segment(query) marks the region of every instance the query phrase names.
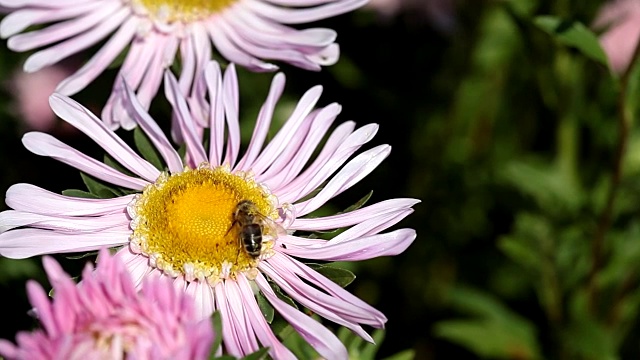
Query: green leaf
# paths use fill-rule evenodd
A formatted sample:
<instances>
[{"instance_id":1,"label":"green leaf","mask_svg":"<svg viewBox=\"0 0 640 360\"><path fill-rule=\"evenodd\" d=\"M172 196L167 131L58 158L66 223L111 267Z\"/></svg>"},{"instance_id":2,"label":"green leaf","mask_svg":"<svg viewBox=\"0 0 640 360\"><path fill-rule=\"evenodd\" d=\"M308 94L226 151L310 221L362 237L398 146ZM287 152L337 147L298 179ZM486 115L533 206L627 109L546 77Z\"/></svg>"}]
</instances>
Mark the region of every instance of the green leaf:
<instances>
[{"instance_id":1,"label":"green leaf","mask_svg":"<svg viewBox=\"0 0 640 360\"><path fill-rule=\"evenodd\" d=\"M82 180L91 194L103 199L117 197L122 195L122 193L116 189L112 187L106 185L100 181L93 177L84 173L81 173Z\"/></svg>"},{"instance_id":2,"label":"green leaf","mask_svg":"<svg viewBox=\"0 0 640 360\"><path fill-rule=\"evenodd\" d=\"M134 177L138 177L139 176L135 174L125 167L119 163L108 154L105 153L103 157L103 162L107 165L116 170L124 174Z\"/></svg>"},{"instance_id":3,"label":"green leaf","mask_svg":"<svg viewBox=\"0 0 640 360\"><path fill-rule=\"evenodd\" d=\"M262 348L257 351L246 356L241 359L245 360L259 360L264 359L267 357L269 349L268 347L264 347L266 348Z\"/></svg>"},{"instance_id":4,"label":"green leaf","mask_svg":"<svg viewBox=\"0 0 640 360\"><path fill-rule=\"evenodd\" d=\"M34 260L35 259L12 259L0 257L0 283L6 283L12 280L34 278L40 273L40 269Z\"/></svg>"},{"instance_id":5,"label":"green leaf","mask_svg":"<svg viewBox=\"0 0 640 360\"><path fill-rule=\"evenodd\" d=\"M149 162L154 166L161 171L165 170L164 169L164 162L160 154L149 138L140 127L136 127L133 132L135 145L143 158Z\"/></svg>"},{"instance_id":6,"label":"green leaf","mask_svg":"<svg viewBox=\"0 0 640 360\"><path fill-rule=\"evenodd\" d=\"M378 329L373 332L372 336L374 343L365 342L364 339L357 335L347 328L341 327L337 333L338 337L348 350L350 359L368 360L372 360L376 359L376 354L380 347L380 346L384 339L384 330Z\"/></svg>"},{"instance_id":7,"label":"green leaf","mask_svg":"<svg viewBox=\"0 0 640 360\"><path fill-rule=\"evenodd\" d=\"M584 311L574 317L567 328L562 332L560 337L564 345L570 352L570 358L574 358L612 360L619 359L613 337L614 332L599 322L592 319Z\"/></svg>"},{"instance_id":8,"label":"green leaf","mask_svg":"<svg viewBox=\"0 0 640 360\"><path fill-rule=\"evenodd\" d=\"M284 345L291 350L298 359L318 359L319 356L316 350L308 343L302 338L300 334L291 328L286 328L291 330L285 334L285 337L282 337Z\"/></svg>"},{"instance_id":9,"label":"green leaf","mask_svg":"<svg viewBox=\"0 0 640 360\"><path fill-rule=\"evenodd\" d=\"M219 311L217 311L212 314L211 320L213 325L214 331L214 342L212 345L211 352L212 356L217 352L220 347L222 343L222 321L221 316Z\"/></svg>"},{"instance_id":10,"label":"green leaf","mask_svg":"<svg viewBox=\"0 0 640 360\"><path fill-rule=\"evenodd\" d=\"M539 359L540 355L535 328L531 322L506 307L496 298L488 294L476 290L459 287L454 289L449 293L452 306L465 313L473 315L471 318L447 320L436 323L434 330L435 335L465 347L481 357L496 359L513 359L516 355L520 359Z\"/></svg>"},{"instance_id":11,"label":"green leaf","mask_svg":"<svg viewBox=\"0 0 640 360\"><path fill-rule=\"evenodd\" d=\"M79 253L81 254L73 255L69 255L65 256L65 258L73 260L77 260L84 259L88 257L94 257L98 255L98 251L90 251L92 252Z\"/></svg>"},{"instance_id":12,"label":"green leaf","mask_svg":"<svg viewBox=\"0 0 640 360\"><path fill-rule=\"evenodd\" d=\"M282 300L288 304L296 309L298 309L298 307L294 300L283 292L281 288L275 283L269 279L269 283L273 290L280 300Z\"/></svg>"},{"instance_id":13,"label":"green leaf","mask_svg":"<svg viewBox=\"0 0 640 360\"><path fill-rule=\"evenodd\" d=\"M347 213L358 209L362 207L371 197L373 193L373 191L371 191L367 194L357 202L354 204L345 209L342 213Z\"/></svg>"},{"instance_id":14,"label":"green leaf","mask_svg":"<svg viewBox=\"0 0 640 360\"><path fill-rule=\"evenodd\" d=\"M553 16L539 16L534 18L534 24L544 31L553 36L556 40L565 45L576 48L589 58L608 67L608 61L606 56L599 43L597 36L583 24L577 21L573 21L563 20Z\"/></svg>"},{"instance_id":15,"label":"green leaf","mask_svg":"<svg viewBox=\"0 0 640 360\"><path fill-rule=\"evenodd\" d=\"M275 311L268 301L262 293L263 292L257 292L256 297L259 307L265 318L267 322L267 323L271 324L274 318Z\"/></svg>"},{"instance_id":16,"label":"green leaf","mask_svg":"<svg viewBox=\"0 0 640 360\"><path fill-rule=\"evenodd\" d=\"M99 197L91 193L82 190L74 189L66 189L68 190L63 190L62 193L63 195L72 197L83 198L98 199Z\"/></svg>"},{"instance_id":17,"label":"green leaf","mask_svg":"<svg viewBox=\"0 0 640 360\"><path fill-rule=\"evenodd\" d=\"M528 160L512 161L503 166L499 175L504 180L508 182L523 194L531 197L544 210L551 214L559 216L573 215L573 213L583 205L586 198L585 194L580 186L575 180L565 174L557 167L544 162L538 159L526 159Z\"/></svg>"},{"instance_id":18,"label":"green leaf","mask_svg":"<svg viewBox=\"0 0 640 360\"><path fill-rule=\"evenodd\" d=\"M382 360L411 360L415 359L415 351L411 349L406 349L408 350L405 350L385 358Z\"/></svg>"},{"instance_id":19,"label":"green leaf","mask_svg":"<svg viewBox=\"0 0 640 360\"><path fill-rule=\"evenodd\" d=\"M345 287L351 283L356 277L354 273L348 270L342 268L338 268L321 264L307 263L309 264L305 264L310 267L334 282L342 287Z\"/></svg>"}]
</instances>

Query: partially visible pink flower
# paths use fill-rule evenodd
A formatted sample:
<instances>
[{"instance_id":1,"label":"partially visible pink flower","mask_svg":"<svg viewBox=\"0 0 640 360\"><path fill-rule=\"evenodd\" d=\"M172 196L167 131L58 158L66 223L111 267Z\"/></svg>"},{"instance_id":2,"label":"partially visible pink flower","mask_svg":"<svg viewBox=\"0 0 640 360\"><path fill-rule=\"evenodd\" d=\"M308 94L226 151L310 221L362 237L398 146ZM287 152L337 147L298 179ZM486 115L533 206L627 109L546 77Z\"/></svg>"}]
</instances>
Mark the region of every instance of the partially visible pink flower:
<instances>
[{"instance_id":1,"label":"partially visible pink flower","mask_svg":"<svg viewBox=\"0 0 640 360\"><path fill-rule=\"evenodd\" d=\"M608 58L612 70L617 73L621 73L625 71L630 64L640 37L640 1L636 0L618 0L611 1L602 6L594 20L593 27L600 30L607 29L600 35L600 42Z\"/></svg>"},{"instance_id":2,"label":"partially visible pink flower","mask_svg":"<svg viewBox=\"0 0 640 360\"><path fill-rule=\"evenodd\" d=\"M14 97L14 107L16 115L23 123L28 130L46 131L50 131L55 128L57 124L67 124L58 119L51 109L48 103L49 96L54 92L57 85L72 73L72 70L60 65L55 65L33 73L27 73L21 70L15 72L13 76L7 81L6 86Z\"/></svg>"},{"instance_id":3,"label":"partially visible pink flower","mask_svg":"<svg viewBox=\"0 0 640 360\"><path fill-rule=\"evenodd\" d=\"M77 284L71 278L53 258L45 256L42 261L53 289L53 300L49 297L41 285L31 279L27 284L28 297L43 328L30 332L19 332L16 337L17 345L0 338L0 355L8 359L182 359L207 359L213 342L213 330L209 320L197 320L194 300L184 293L176 290L168 279L156 278L146 280L144 288L138 292L123 263L110 255L106 249L102 249L98 257L98 264L96 268L89 264L84 269L81 282Z\"/></svg>"},{"instance_id":4,"label":"partially visible pink flower","mask_svg":"<svg viewBox=\"0 0 640 360\"><path fill-rule=\"evenodd\" d=\"M0 37L8 39L7 48L17 52L39 50L28 57L24 65L24 71L32 72L59 62L92 46L100 47L81 68L58 85L57 92L69 96L76 94L90 84L123 53L123 61L112 94L102 112L102 119L113 129L121 126L129 130L136 124L125 114L124 82L134 90L144 109L148 109L161 84L164 72L178 59L180 64L180 88L185 93L191 89L195 75L201 73L206 63L211 60L214 51L230 61L254 71L274 71L279 67L269 61L286 63L308 70L319 71L322 66L333 65L338 59L340 54L336 31L325 28L302 28L306 24L333 17L361 7L367 0L229 0L207 1L98 0L0 0L0 5L12 11L0 21Z\"/></svg>"}]
</instances>

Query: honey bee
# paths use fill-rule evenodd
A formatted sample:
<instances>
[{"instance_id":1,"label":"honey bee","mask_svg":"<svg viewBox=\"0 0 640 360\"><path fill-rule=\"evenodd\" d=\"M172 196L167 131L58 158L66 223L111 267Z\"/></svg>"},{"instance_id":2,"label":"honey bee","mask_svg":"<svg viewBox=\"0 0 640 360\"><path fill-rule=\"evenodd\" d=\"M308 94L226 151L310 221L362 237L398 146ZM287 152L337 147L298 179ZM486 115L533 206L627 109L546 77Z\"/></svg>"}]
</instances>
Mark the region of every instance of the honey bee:
<instances>
[{"instance_id":1,"label":"honey bee","mask_svg":"<svg viewBox=\"0 0 640 360\"><path fill-rule=\"evenodd\" d=\"M271 219L260 213L255 203L249 200L242 200L236 206L233 216L233 220L229 232L236 224L240 226L240 230L238 240L246 252L253 260L260 256L261 252L263 235L267 232L274 234L282 233L284 230Z\"/></svg>"}]
</instances>

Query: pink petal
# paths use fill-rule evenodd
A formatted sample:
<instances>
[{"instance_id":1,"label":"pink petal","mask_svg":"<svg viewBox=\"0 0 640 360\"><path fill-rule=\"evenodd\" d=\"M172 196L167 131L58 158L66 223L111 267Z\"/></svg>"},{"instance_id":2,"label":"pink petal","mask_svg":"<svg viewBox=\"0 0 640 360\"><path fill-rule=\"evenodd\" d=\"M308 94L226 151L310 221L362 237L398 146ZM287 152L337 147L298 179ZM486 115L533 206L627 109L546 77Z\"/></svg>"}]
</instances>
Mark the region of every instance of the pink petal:
<instances>
[{"instance_id":1,"label":"pink petal","mask_svg":"<svg viewBox=\"0 0 640 360\"><path fill-rule=\"evenodd\" d=\"M262 345L269 348L269 353L273 359L288 359L292 360L296 359L294 354L280 342L280 341L274 334L269 325L266 321L263 314L258 306L253 293L251 285L244 275L240 274L237 279L238 283L238 287L241 293L242 301L247 312L248 319L250 320L255 333Z\"/></svg>"},{"instance_id":2,"label":"pink petal","mask_svg":"<svg viewBox=\"0 0 640 360\"><path fill-rule=\"evenodd\" d=\"M34 280L28 280L26 285L29 301L34 308L37 309L38 320L42 325L43 328L47 330L48 336L54 337L59 335L59 330L55 321L54 318L49 297L40 284Z\"/></svg>"},{"instance_id":3,"label":"pink petal","mask_svg":"<svg viewBox=\"0 0 640 360\"><path fill-rule=\"evenodd\" d=\"M141 179L132 177L124 174L103 163L96 160L66 145L48 134L36 132L32 132L23 135L23 145L30 151L38 155L51 157L99 179L116 185L131 189L141 190L149 183Z\"/></svg>"},{"instance_id":4,"label":"pink petal","mask_svg":"<svg viewBox=\"0 0 640 360\"><path fill-rule=\"evenodd\" d=\"M358 182L376 168L390 153L391 147L387 145L381 145L360 154L350 161L336 174L331 179L327 184L317 195L310 199L297 204L295 204L298 215L302 216L315 210L324 204L330 199L334 197Z\"/></svg>"},{"instance_id":5,"label":"pink petal","mask_svg":"<svg viewBox=\"0 0 640 360\"><path fill-rule=\"evenodd\" d=\"M323 357L327 359L348 359L348 354L344 346L335 335L320 323L284 302L277 297L262 274L259 274L255 281L262 292L271 304L300 335Z\"/></svg>"},{"instance_id":6,"label":"pink petal","mask_svg":"<svg viewBox=\"0 0 640 360\"><path fill-rule=\"evenodd\" d=\"M269 169L263 175L265 178L264 182L266 182L270 188L275 189L279 187L283 184L287 184L300 173L311 157L328 130L341 110L341 106L335 103L317 111L307 134L299 134L300 142L300 146L293 146L293 143L277 158Z\"/></svg>"},{"instance_id":7,"label":"pink petal","mask_svg":"<svg viewBox=\"0 0 640 360\"><path fill-rule=\"evenodd\" d=\"M304 69L318 72L321 68L317 63L312 61L303 53L294 49L283 47L272 46L264 43L251 31L243 31L242 27L238 27L225 18L221 18L217 25L227 34L228 38L240 48L247 53L258 58L283 61Z\"/></svg>"},{"instance_id":8,"label":"pink petal","mask_svg":"<svg viewBox=\"0 0 640 360\"><path fill-rule=\"evenodd\" d=\"M133 18L125 22L109 40L98 50L94 56L72 75L63 81L57 86L56 91L69 96L74 94L83 89L108 67L120 53L132 40L137 30L138 22Z\"/></svg>"},{"instance_id":9,"label":"pink petal","mask_svg":"<svg viewBox=\"0 0 640 360\"><path fill-rule=\"evenodd\" d=\"M60 22L41 29L12 36L8 43L9 47L14 51L21 52L48 45L70 38L94 28L106 18L111 16L123 5L116 3L107 3L98 9L83 15L64 22Z\"/></svg>"},{"instance_id":10,"label":"pink petal","mask_svg":"<svg viewBox=\"0 0 640 360\"><path fill-rule=\"evenodd\" d=\"M405 209L398 212L378 215L359 223L336 236L329 241L331 243L336 243L370 235L374 235L383 231L396 224L410 214L413 213L413 209Z\"/></svg>"},{"instance_id":11,"label":"pink petal","mask_svg":"<svg viewBox=\"0 0 640 360\"><path fill-rule=\"evenodd\" d=\"M333 132L327 140L323 148L312 164L308 166L304 172L288 183L273 190L279 194L279 199L283 202L292 203L301 198L307 195L316 189L332 174L354 153L365 143L369 141L375 134L377 129L376 125L372 124L363 127L353 132L355 123L350 120L339 125Z\"/></svg>"},{"instance_id":12,"label":"pink petal","mask_svg":"<svg viewBox=\"0 0 640 360\"><path fill-rule=\"evenodd\" d=\"M350 293L334 282L323 275L294 259L277 254L270 259L278 265L276 267L284 268L302 278L306 281L320 289L335 297L366 310L377 318L377 323L376 327L382 327L386 323L387 319L383 314L356 296Z\"/></svg>"},{"instance_id":13,"label":"pink petal","mask_svg":"<svg viewBox=\"0 0 640 360\"><path fill-rule=\"evenodd\" d=\"M282 73L277 73L272 80L268 96L261 108L257 118L252 137L243 157L239 162L237 166L238 169L248 169L252 168L255 160L260 153L270 127L275 107L283 92L285 83L285 75Z\"/></svg>"},{"instance_id":14,"label":"pink petal","mask_svg":"<svg viewBox=\"0 0 640 360\"><path fill-rule=\"evenodd\" d=\"M179 85L173 75L168 70L165 74L165 94L167 98L172 105L179 122L182 135L186 142L188 155L194 162L197 165L208 160L200 138L199 137L194 126L195 125L187 106L184 96L180 91Z\"/></svg>"},{"instance_id":15,"label":"pink petal","mask_svg":"<svg viewBox=\"0 0 640 360\"><path fill-rule=\"evenodd\" d=\"M124 246L113 256L119 258L125 266L132 279L133 283L137 288L141 287L143 280L151 276L150 273L159 273L159 272L150 267L148 263L148 259L145 255L133 254L128 246Z\"/></svg>"},{"instance_id":16,"label":"pink petal","mask_svg":"<svg viewBox=\"0 0 640 360\"><path fill-rule=\"evenodd\" d=\"M131 230L121 231L103 231L96 233L87 232L73 233L58 232L36 229L17 229L0 234L0 255L10 258L19 259L45 254L77 252L93 251L105 246L111 247L120 245L127 244Z\"/></svg>"},{"instance_id":17,"label":"pink petal","mask_svg":"<svg viewBox=\"0 0 640 360\"><path fill-rule=\"evenodd\" d=\"M108 129L104 123L97 118L91 112L75 101L63 95L53 93L50 98L50 104L54 112L60 117L90 137L117 161L135 174L150 182L154 182L160 174L160 171L137 154L117 135L113 131Z\"/></svg>"},{"instance_id":18,"label":"pink petal","mask_svg":"<svg viewBox=\"0 0 640 360\"><path fill-rule=\"evenodd\" d=\"M115 212L122 212L131 201L134 195L130 195L109 199L89 199L72 197L55 194L33 185L21 183L11 186L7 191L6 198L6 202L8 206L16 210L28 212L36 212L42 214L73 216L97 216Z\"/></svg>"},{"instance_id":19,"label":"pink petal","mask_svg":"<svg viewBox=\"0 0 640 360\"><path fill-rule=\"evenodd\" d=\"M99 231L114 228L127 229L130 221L124 212L101 216L97 218L95 217L66 217L45 215L36 213L29 213L11 210L0 212L0 232L4 232L14 228L28 225L31 227L51 230L66 231Z\"/></svg>"},{"instance_id":20,"label":"pink petal","mask_svg":"<svg viewBox=\"0 0 640 360\"><path fill-rule=\"evenodd\" d=\"M404 199L401 198L382 201L350 212L325 217L311 218L296 218L293 223L289 226L290 229L310 231L325 230L341 228L354 225L369 219L374 216L401 211L407 209L420 202L420 200L414 199Z\"/></svg>"},{"instance_id":21,"label":"pink petal","mask_svg":"<svg viewBox=\"0 0 640 360\"><path fill-rule=\"evenodd\" d=\"M23 31L31 26L51 22L73 18L85 13L89 12L103 4L93 1L83 4L76 4L72 6L63 7L55 9L39 8L26 8L17 10L6 15L0 23L0 37L7 38L18 33Z\"/></svg>"},{"instance_id":22,"label":"pink petal","mask_svg":"<svg viewBox=\"0 0 640 360\"><path fill-rule=\"evenodd\" d=\"M232 62L246 67L254 71L273 71L279 68L275 65L266 63L248 54L231 41L225 33L217 26L210 25L214 24L216 19L212 19L211 23L206 24L208 33L216 47L217 50L226 58Z\"/></svg>"},{"instance_id":23,"label":"pink petal","mask_svg":"<svg viewBox=\"0 0 640 360\"><path fill-rule=\"evenodd\" d=\"M209 160L211 164L218 165L222 164L223 151L225 131L225 121L224 106L222 90L222 76L219 64L212 60L205 69L205 79L208 91L210 102L209 124L210 132L210 139Z\"/></svg>"},{"instance_id":24,"label":"pink petal","mask_svg":"<svg viewBox=\"0 0 640 360\"><path fill-rule=\"evenodd\" d=\"M277 250L292 256L310 259L333 261L356 261L369 259L382 256L388 256L397 255L403 252L415 240L416 234L414 229L400 229L389 233L369 236L336 243L327 242L324 246L318 247L300 247L290 246Z\"/></svg>"},{"instance_id":25,"label":"pink petal","mask_svg":"<svg viewBox=\"0 0 640 360\"><path fill-rule=\"evenodd\" d=\"M55 63L71 55L79 52L95 44L112 32L130 15L128 8L123 8L106 21L86 32L74 38L64 41L46 49L36 52L27 59L24 65L25 72L34 72L44 67ZM8 46L12 48L12 41L15 37L9 38Z\"/></svg>"},{"instance_id":26,"label":"pink petal","mask_svg":"<svg viewBox=\"0 0 640 360\"><path fill-rule=\"evenodd\" d=\"M366 333L359 323L365 323L371 325L377 325L376 318L361 309L338 298L335 298L319 290L306 284L302 281L294 274L289 272L284 268L275 269L268 260L260 263L260 269L267 275L290 296L304 306L313 312L331 321L348 328L369 342L374 342L370 335Z\"/></svg>"},{"instance_id":27,"label":"pink petal","mask_svg":"<svg viewBox=\"0 0 640 360\"><path fill-rule=\"evenodd\" d=\"M330 45L336 40L337 34L334 30L322 28L315 28L298 30L264 18L252 12L229 12L227 18L240 32L248 34L254 33L255 39L268 46L276 48L291 48L306 54L310 54L315 52L320 49Z\"/></svg>"},{"instance_id":28,"label":"pink petal","mask_svg":"<svg viewBox=\"0 0 640 360\"><path fill-rule=\"evenodd\" d=\"M249 299L243 299L243 298L236 282L237 281L226 281L225 283L226 293L229 299L237 299L234 301L229 301L228 304L235 321L238 325L236 328L241 345L245 354L249 354L258 350L259 346L251 323L244 309L247 306L244 301L247 300L250 302L256 302L255 298Z\"/></svg>"},{"instance_id":29,"label":"pink petal","mask_svg":"<svg viewBox=\"0 0 640 360\"><path fill-rule=\"evenodd\" d=\"M167 165L170 172L175 173L181 172L183 169L183 164L179 154L175 150L159 126L143 108L132 91L125 82L124 84L125 90L125 95L127 102L130 106L133 117L140 126L143 131L148 135L151 142L160 154Z\"/></svg>"},{"instance_id":30,"label":"pink petal","mask_svg":"<svg viewBox=\"0 0 640 360\"><path fill-rule=\"evenodd\" d=\"M241 349L241 344L236 331L236 327L241 326L236 323L230 310L228 303L230 301L237 302L242 300L237 298L229 299L223 282L221 281L214 288L215 293L216 307L220 312L222 321L222 335L226 353L238 357L242 357L244 354Z\"/></svg>"},{"instance_id":31,"label":"pink petal","mask_svg":"<svg viewBox=\"0 0 640 360\"><path fill-rule=\"evenodd\" d=\"M306 8L290 8L274 6L266 2L257 0L246 0L240 3L243 7L246 6L248 11L256 13L262 16L276 21L283 24L299 24L312 22L321 20L348 12L358 8L366 4L369 0L353 0L333 1L327 4Z\"/></svg>"},{"instance_id":32,"label":"pink petal","mask_svg":"<svg viewBox=\"0 0 640 360\"><path fill-rule=\"evenodd\" d=\"M288 146L288 144L296 134L296 132L307 117L311 112L322 94L322 87L318 85L313 87L306 92L298 102L292 114L275 136L269 143L252 166L252 170L257 174L262 174L271 164L274 158L278 157L281 152Z\"/></svg>"},{"instance_id":33,"label":"pink petal","mask_svg":"<svg viewBox=\"0 0 640 360\"><path fill-rule=\"evenodd\" d=\"M188 283L187 287L186 292L192 296L195 301L196 305L196 318L206 318L211 316L215 310L215 299L214 295L213 290L209 284L205 281L193 281Z\"/></svg>"},{"instance_id":34,"label":"pink petal","mask_svg":"<svg viewBox=\"0 0 640 360\"><path fill-rule=\"evenodd\" d=\"M224 74L222 86L222 94L226 118L227 129L228 133L226 142L227 146L225 154L225 163L226 163L233 167L237 159L240 147L239 110L238 86L236 70L234 64L230 64L227 68Z\"/></svg>"}]
</instances>

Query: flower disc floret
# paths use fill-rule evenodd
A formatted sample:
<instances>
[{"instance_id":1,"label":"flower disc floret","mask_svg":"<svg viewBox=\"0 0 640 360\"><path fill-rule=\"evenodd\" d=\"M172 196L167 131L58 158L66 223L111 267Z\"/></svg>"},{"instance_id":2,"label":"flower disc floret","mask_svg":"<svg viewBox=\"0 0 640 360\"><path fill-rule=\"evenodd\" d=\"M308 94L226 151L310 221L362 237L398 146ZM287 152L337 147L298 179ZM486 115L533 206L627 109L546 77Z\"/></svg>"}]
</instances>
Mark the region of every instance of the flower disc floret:
<instances>
[{"instance_id":1,"label":"flower disc floret","mask_svg":"<svg viewBox=\"0 0 640 360\"><path fill-rule=\"evenodd\" d=\"M231 173L227 167L221 166L213 167L205 163L195 169L186 168L183 172L170 175L163 172L156 182L147 186L141 195L136 196L128 208L132 226L131 246L134 251L147 255L155 267L174 277L183 275L190 281L197 279L215 282L221 278L234 278L238 271L248 272L255 268L259 259L255 259L247 254L240 238L242 227L235 219L234 215L239 202L245 200L253 202L260 213L266 216L277 216L275 197L253 180L249 174L242 172ZM264 231L262 243L262 255L267 257L273 242L268 231Z\"/></svg>"},{"instance_id":2,"label":"flower disc floret","mask_svg":"<svg viewBox=\"0 0 640 360\"><path fill-rule=\"evenodd\" d=\"M233 4L233 0L163 0L132 0L135 9L158 21L169 24L178 22L186 24L205 19L210 16L223 10Z\"/></svg>"}]
</instances>

